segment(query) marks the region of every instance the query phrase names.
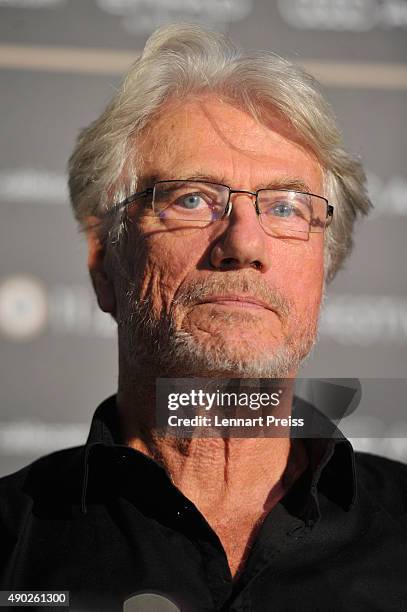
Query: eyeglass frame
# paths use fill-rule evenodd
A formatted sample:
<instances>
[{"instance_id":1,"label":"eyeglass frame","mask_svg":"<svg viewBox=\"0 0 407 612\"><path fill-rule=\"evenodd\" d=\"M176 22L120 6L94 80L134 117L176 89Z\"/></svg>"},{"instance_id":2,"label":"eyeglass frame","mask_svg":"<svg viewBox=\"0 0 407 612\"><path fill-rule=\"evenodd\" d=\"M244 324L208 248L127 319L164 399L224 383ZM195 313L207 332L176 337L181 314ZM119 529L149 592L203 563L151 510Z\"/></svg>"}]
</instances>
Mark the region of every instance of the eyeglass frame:
<instances>
[{"instance_id":1,"label":"eyeglass frame","mask_svg":"<svg viewBox=\"0 0 407 612\"><path fill-rule=\"evenodd\" d=\"M228 197L223 215L216 221L226 218L230 215L233 207L233 203L231 203L231 195L235 193L246 194L256 197L254 204L257 216L262 214L258 205L258 195L260 191L264 191L293 192L302 195L306 195L318 198L322 200L326 203L326 219L330 219L328 226L333 218L334 206L329 203L328 199L323 196L295 189L283 188L260 188L254 192L247 190L236 190L232 189L227 185L220 183L216 183L209 181L194 179L169 179L155 182L152 187L149 187L142 191L131 195L115 205L113 210L119 210L133 203L139 198L154 194L155 187L161 183L181 182L206 184L211 185L217 185L228 189ZM155 212L153 208L151 209Z\"/></svg>"}]
</instances>

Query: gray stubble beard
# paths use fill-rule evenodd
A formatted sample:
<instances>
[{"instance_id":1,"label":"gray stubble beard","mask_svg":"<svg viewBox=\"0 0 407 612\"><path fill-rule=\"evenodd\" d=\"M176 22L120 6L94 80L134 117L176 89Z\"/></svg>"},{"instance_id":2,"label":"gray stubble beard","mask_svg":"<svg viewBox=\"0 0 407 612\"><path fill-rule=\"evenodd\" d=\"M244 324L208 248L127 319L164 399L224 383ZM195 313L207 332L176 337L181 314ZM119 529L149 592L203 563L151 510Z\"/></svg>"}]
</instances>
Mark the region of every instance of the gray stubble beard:
<instances>
[{"instance_id":1,"label":"gray stubble beard","mask_svg":"<svg viewBox=\"0 0 407 612\"><path fill-rule=\"evenodd\" d=\"M136 373L146 374L150 377L174 377L253 378L283 378L298 370L310 353L316 341L317 333L317 321L310 321L298 338L294 334L286 336L284 344L277 349L272 354L250 355L248 345L248 354L233 355L225 340L220 337L209 346L202 343L191 333L176 327L174 309L191 305L197 299L211 294L215 287L219 291L219 282L207 280L198 281L183 290L174 300L170 314L162 313L159 318L155 317L151 299L139 300L136 288L128 285L125 305L118 318L120 350L125 352L127 364ZM298 321L294 307L281 294L263 287L257 294L270 302L284 320L292 316ZM234 278L232 286L228 280L224 285L225 288L242 290L248 292L251 284L244 278ZM291 321L291 329L295 329L297 324Z\"/></svg>"}]
</instances>

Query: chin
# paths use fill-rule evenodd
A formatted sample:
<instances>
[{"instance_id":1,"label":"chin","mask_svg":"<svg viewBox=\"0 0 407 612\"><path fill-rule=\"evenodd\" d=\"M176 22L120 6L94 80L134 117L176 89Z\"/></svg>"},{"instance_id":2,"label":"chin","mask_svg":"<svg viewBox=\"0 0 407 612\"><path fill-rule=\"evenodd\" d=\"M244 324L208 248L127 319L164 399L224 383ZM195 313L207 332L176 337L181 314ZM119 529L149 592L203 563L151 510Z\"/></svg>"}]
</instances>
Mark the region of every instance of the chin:
<instances>
[{"instance_id":1,"label":"chin","mask_svg":"<svg viewBox=\"0 0 407 612\"><path fill-rule=\"evenodd\" d=\"M170 376L191 377L256 378L276 378L291 377L298 369L304 358L304 351L295 349L292 345L264 346L255 351L252 343L239 341L237 345L233 342L228 343L224 337L221 341L216 337L210 344L198 340L192 334L185 332L177 332L171 339L167 347L166 355L162 354L161 358L166 362L161 364Z\"/></svg>"}]
</instances>

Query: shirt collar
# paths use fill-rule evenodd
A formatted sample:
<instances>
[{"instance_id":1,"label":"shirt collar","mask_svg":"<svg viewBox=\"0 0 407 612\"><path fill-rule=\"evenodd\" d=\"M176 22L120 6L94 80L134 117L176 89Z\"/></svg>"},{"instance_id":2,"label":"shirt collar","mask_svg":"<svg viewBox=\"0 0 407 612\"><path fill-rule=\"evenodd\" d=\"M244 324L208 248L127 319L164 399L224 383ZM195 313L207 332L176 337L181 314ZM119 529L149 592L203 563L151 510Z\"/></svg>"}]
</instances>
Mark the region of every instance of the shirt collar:
<instances>
[{"instance_id":1,"label":"shirt collar","mask_svg":"<svg viewBox=\"0 0 407 612\"><path fill-rule=\"evenodd\" d=\"M319 519L320 515L318 496L318 490L344 509L348 510L354 505L356 497L356 478L354 452L351 444L335 426L333 438L303 438L307 451L309 464L307 469L287 496L287 504L292 508L296 507L297 513L301 514L305 521L311 525ZM120 432L116 403L116 396L112 395L99 405L94 414L85 448L82 493L82 511L86 514L86 499L89 482L89 466L95 447L103 446L108 449L135 454L148 461L153 461L141 453L124 445Z\"/></svg>"},{"instance_id":2,"label":"shirt collar","mask_svg":"<svg viewBox=\"0 0 407 612\"><path fill-rule=\"evenodd\" d=\"M112 395L101 403L96 410L92 419L90 430L86 444L87 447L97 444L104 444L109 446L114 445L119 445L123 443L121 437L116 406L116 395Z\"/></svg>"}]
</instances>

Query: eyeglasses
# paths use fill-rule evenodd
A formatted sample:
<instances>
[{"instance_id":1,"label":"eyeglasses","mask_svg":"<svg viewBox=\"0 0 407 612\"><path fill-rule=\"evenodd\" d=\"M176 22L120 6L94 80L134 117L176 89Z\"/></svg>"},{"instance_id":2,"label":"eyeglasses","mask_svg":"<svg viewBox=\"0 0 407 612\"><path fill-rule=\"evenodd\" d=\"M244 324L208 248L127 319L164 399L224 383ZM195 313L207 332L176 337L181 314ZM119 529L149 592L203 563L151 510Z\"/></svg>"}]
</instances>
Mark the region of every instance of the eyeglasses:
<instances>
[{"instance_id":1,"label":"eyeglasses","mask_svg":"<svg viewBox=\"0 0 407 612\"><path fill-rule=\"evenodd\" d=\"M141 216L152 216L158 218L165 228L172 229L191 227L203 227L229 216L232 209L231 194L246 194L255 198L253 203L261 224L266 233L278 237L295 237L305 239L311 233L321 233L331 222L334 209L323 196L287 189L260 189L254 192L232 189L226 185L196 180L169 180L156 182L153 187L134 194L118 204L117 208L130 205L140 198L151 196L150 206L141 212Z\"/></svg>"}]
</instances>

